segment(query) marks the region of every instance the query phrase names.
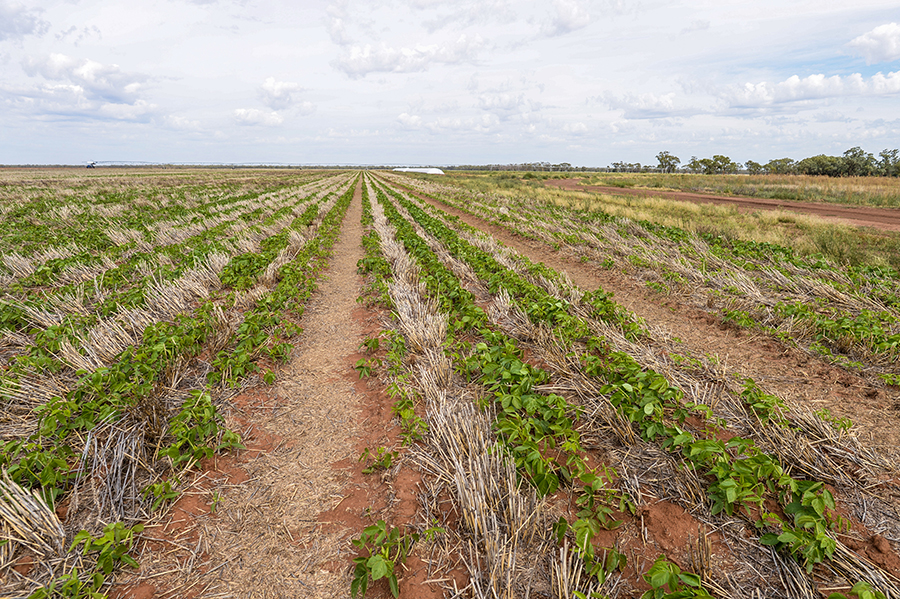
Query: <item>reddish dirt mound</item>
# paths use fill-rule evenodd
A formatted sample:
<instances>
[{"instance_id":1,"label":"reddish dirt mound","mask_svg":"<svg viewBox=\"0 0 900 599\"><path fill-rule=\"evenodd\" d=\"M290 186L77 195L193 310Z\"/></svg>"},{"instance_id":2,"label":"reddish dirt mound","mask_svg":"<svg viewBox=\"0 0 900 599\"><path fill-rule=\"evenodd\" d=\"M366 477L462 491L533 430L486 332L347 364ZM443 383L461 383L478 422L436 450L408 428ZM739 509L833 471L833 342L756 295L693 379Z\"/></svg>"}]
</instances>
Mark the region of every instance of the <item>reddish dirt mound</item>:
<instances>
[{"instance_id":1,"label":"reddish dirt mound","mask_svg":"<svg viewBox=\"0 0 900 599\"><path fill-rule=\"evenodd\" d=\"M658 197L689 202L733 205L744 211L767 210L787 210L804 214L809 214L857 226L866 226L888 231L900 231L900 210L887 208L858 207L821 203L793 201L735 196L710 195L677 191L665 191L649 189L583 185L576 179L556 179L545 181L545 185L572 191L584 191L616 195L652 197Z\"/></svg>"}]
</instances>

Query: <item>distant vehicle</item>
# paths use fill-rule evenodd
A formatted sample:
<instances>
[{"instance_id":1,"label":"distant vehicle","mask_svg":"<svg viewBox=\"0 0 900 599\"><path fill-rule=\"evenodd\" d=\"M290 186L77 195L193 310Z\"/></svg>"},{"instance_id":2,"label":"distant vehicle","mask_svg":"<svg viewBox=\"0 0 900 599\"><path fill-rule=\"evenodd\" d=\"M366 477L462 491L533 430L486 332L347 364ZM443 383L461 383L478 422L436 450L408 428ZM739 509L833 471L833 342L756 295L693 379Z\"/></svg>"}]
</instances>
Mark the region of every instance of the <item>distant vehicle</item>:
<instances>
[{"instance_id":1,"label":"distant vehicle","mask_svg":"<svg viewBox=\"0 0 900 599\"><path fill-rule=\"evenodd\" d=\"M96 166L96 161L91 161L93 162L89 162L86 166L86 168L95 168Z\"/></svg>"}]
</instances>

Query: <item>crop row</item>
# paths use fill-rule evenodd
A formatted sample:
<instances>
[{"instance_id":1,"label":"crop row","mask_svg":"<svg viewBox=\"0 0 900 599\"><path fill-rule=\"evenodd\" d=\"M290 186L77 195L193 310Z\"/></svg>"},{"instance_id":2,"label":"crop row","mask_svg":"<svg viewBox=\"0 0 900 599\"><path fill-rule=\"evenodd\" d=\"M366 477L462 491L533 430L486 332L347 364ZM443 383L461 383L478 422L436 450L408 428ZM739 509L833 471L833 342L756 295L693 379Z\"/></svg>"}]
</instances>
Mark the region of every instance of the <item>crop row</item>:
<instances>
[{"instance_id":1,"label":"crop row","mask_svg":"<svg viewBox=\"0 0 900 599\"><path fill-rule=\"evenodd\" d=\"M586 376L600 378L604 383L602 391L621 416L632 422L645 440L656 442L708 478L713 511L758 513L757 525L762 529L775 527L776 531L762 536L764 543L780 545L803 560L809 568L833 554L835 546L830 531L835 524L833 499L820 483L790 477L777 458L760 450L751 439L734 438L727 444L714 438L699 438L680 427L691 410L704 412L704 406L682 404L682 392L669 384L663 376L641 366L625 353L612 351L607 340L591 334L591 325L573 313L566 303L503 267L493 257L460 239L455 233L408 200L395 194L395 199L428 232L445 244L451 255L467 264L494 294L502 288L531 322L552 328L554 337L566 346L585 347L577 357ZM481 381L491 386L499 402L497 430L514 445L512 452L521 471L527 473L540 492L552 492L561 483L570 484L582 474L577 457L559 458L559 448L572 449L572 456L578 456L577 437L571 436L571 417L578 412L555 397L533 393L532 388L546 380L547 374L524 363L513 341L482 330L485 339L468 360L467 372L481 374ZM598 303L592 316L619 315L614 326L622 327L621 313L604 294L587 300ZM457 293L457 305L447 306L460 324L471 300L463 293ZM777 498L791 517L761 512L764 498ZM758 407L764 403L748 390L747 400ZM424 241L410 243L403 239L408 248L427 245ZM394 218L399 235L406 226ZM453 282L443 282L443 289L453 289ZM547 459L548 449L553 449L554 459ZM435 275L427 268L426 280ZM586 524L580 524L580 530L591 530Z\"/></svg>"},{"instance_id":2,"label":"crop row","mask_svg":"<svg viewBox=\"0 0 900 599\"><path fill-rule=\"evenodd\" d=\"M320 175L290 175L282 178L270 177L239 178L198 174L194 176L95 178L80 180L71 176L53 180L40 179L19 181L7 188L9 194L0 194L0 206L5 218L0 221L0 252L16 251L27 255L46 250L47 246L66 247L74 242L91 250L109 248L111 239L107 232L138 231L142 233L169 228L184 219L212 216L238 202L279 196L286 190L306 183Z\"/></svg>"},{"instance_id":3,"label":"crop row","mask_svg":"<svg viewBox=\"0 0 900 599\"><path fill-rule=\"evenodd\" d=\"M4 255L3 260L12 272L6 279L7 286L15 282L15 287L25 291L33 287L40 291L57 282L70 286L91 277L99 281L103 287L119 284L128 272L143 263L152 262L156 253L171 266L191 257L191 249L201 246L209 251L224 250L229 244L222 245L219 240L246 231L245 236L261 225L251 225L255 221L262 221L262 226L269 226L289 215L292 206L298 202L292 197L301 194L300 202L313 191L312 187L308 191L298 190L289 195L281 194L277 199L268 194L227 203L212 215L183 215L178 221L162 220L144 225L139 229L109 228L105 233L114 240L104 245L103 251L71 245L61 249L52 247L43 251L38 257L30 258L14 253ZM119 262L108 277L102 277L113 262Z\"/></svg>"},{"instance_id":4,"label":"crop row","mask_svg":"<svg viewBox=\"0 0 900 599\"><path fill-rule=\"evenodd\" d=\"M429 190L439 199L528 237L539 239L556 248L566 247L581 259L604 268L619 268L636 273L657 291L691 298L698 307L716 306L724 319L737 325L763 329L789 343L795 343L846 366L875 369L887 383L897 379L896 363L900 350L900 316L896 300L900 295L899 273L888 267L836 265L819 256L801 256L781 246L690 233L678 228L614 218L600 211L539 204L527 198L468 193L448 186L426 185L406 177L402 183Z\"/></svg>"},{"instance_id":5,"label":"crop row","mask_svg":"<svg viewBox=\"0 0 900 599\"><path fill-rule=\"evenodd\" d=\"M343 177L345 190L312 203L279 232L260 240L266 260L249 267L234 267L223 279L214 274L206 278L207 287L186 296L192 300L162 318L141 327L137 340L101 364L73 372L47 366L33 360L19 360L6 368L0 389L8 408L7 415L18 414L15 423L6 422L7 440L0 449L0 463L7 474L8 497L25 497L32 488L44 501L45 520L54 521L53 509L76 493L94 500L69 511L66 528L83 526L90 531L75 537L72 548L86 541L83 552L95 558L81 575L70 560L59 561L54 554L19 537L10 547L27 546L41 559L44 577L53 575L51 586L67 586L81 593L97 592L111 570L104 567L106 550L117 552L115 562L128 562L126 548L140 532L139 525L128 527L176 497L179 480L193 465L217 451L241 446L239 436L225 428L220 409L230 386L242 385L263 364L284 361L290 355L291 339L300 332L298 321L340 229L340 223L354 192ZM32 522L18 521L19 530L28 530L33 538L49 534ZM96 537L97 522L111 523ZM252 280L255 288L241 292L246 280ZM13 434L24 429L37 428L32 434ZM75 530L70 530L62 536L68 542ZM21 581L24 588L35 589L31 582ZM177 296L177 284L167 289ZM48 350L35 346L32 353Z\"/></svg>"},{"instance_id":6,"label":"crop row","mask_svg":"<svg viewBox=\"0 0 900 599\"><path fill-rule=\"evenodd\" d=\"M206 297L209 284L244 289L272 265L269 279L281 262L273 263L275 255L285 250L289 236L294 235L294 244L303 243L302 233L317 215L320 207L315 201L307 202L303 211L288 205L297 214L259 228L259 242L266 246L262 260L254 253L239 253L232 248L226 252L216 235L225 234L223 230L214 230L191 238L165 255L186 255L181 264L165 267L165 271L145 271L139 262L130 261L99 275L93 284L94 295L90 298L81 285L74 290L34 294L20 299L10 291L1 309L3 322L26 347L38 348L27 351L29 356L41 362L41 368L59 369L60 363L52 359L62 351L67 361L78 366L102 363L99 357L117 353L148 324L161 317L171 317L187 307L192 301ZM82 349L73 353L72 347ZM141 259L153 258L144 254Z\"/></svg>"}]
</instances>

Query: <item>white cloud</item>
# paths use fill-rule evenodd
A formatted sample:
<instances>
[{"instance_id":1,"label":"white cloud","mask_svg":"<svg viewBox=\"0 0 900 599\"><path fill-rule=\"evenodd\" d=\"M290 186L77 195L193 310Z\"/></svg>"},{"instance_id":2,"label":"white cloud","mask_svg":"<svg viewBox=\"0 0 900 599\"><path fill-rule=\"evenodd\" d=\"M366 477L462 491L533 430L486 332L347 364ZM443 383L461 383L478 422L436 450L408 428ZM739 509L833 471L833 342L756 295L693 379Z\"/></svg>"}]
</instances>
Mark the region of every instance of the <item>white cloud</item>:
<instances>
[{"instance_id":1,"label":"white cloud","mask_svg":"<svg viewBox=\"0 0 900 599\"><path fill-rule=\"evenodd\" d=\"M107 103L100 105L98 110L101 115L115 120L138 121L144 122L149 120L156 112L158 108L155 104L151 104L142 100L138 100L132 104L114 103Z\"/></svg>"},{"instance_id":2,"label":"white cloud","mask_svg":"<svg viewBox=\"0 0 900 599\"><path fill-rule=\"evenodd\" d=\"M501 93L499 94L482 94L478 99L478 107L497 116L502 120L506 120L516 115L523 115L532 112L536 106L527 100L524 93L512 94L514 93Z\"/></svg>"},{"instance_id":3,"label":"white cloud","mask_svg":"<svg viewBox=\"0 0 900 599\"><path fill-rule=\"evenodd\" d=\"M675 102L675 93L656 94L648 92L638 94L634 93L616 94L609 92L605 92L591 99L607 105L610 109L623 111L626 119L647 119L674 116L683 112L676 109Z\"/></svg>"},{"instance_id":4,"label":"white cloud","mask_svg":"<svg viewBox=\"0 0 900 599\"><path fill-rule=\"evenodd\" d=\"M60 41L70 41L73 45L77 46L83 41L88 38L95 37L99 40L102 40L102 35L98 27L94 25L89 27L86 26L81 28L73 25L64 31L61 31L55 35L55 38Z\"/></svg>"},{"instance_id":5,"label":"white cloud","mask_svg":"<svg viewBox=\"0 0 900 599\"><path fill-rule=\"evenodd\" d=\"M123 71L118 65L101 63L93 60L58 54L51 54L43 57L27 56L22 61L23 72L35 80L17 87L5 86L0 90L12 105L38 118L79 118L89 120L118 120L146 122L157 116L158 106L140 97L146 76Z\"/></svg>"},{"instance_id":6,"label":"white cloud","mask_svg":"<svg viewBox=\"0 0 900 599\"><path fill-rule=\"evenodd\" d=\"M304 101L293 106L293 111L302 115L309 115L317 110L317 105L313 103L308 101Z\"/></svg>"},{"instance_id":7,"label":"white cloud","mask_svg":"<svg viewBox=\"0 0 900 599\"><path fill-rule=\"evenodd\" d=\"M332 65L344 72L352 78L359 78L374 72L412 72L425 71L433 64L455 64L474 61L483 44L480 36L470 37L463 34L454 42L442 44L417 45L411 48L395 48L384 45L374 49L371 45L351 47L349 53L336 60Z\"/></svg>"},{"instance_id":8,"label":"white cloud","mask_svg":"<svg viewBox=\"0 0 900 599\"><path fill-rule=\"evenodd\" d=\"M6 0L0 0L0 41L19 39L29 35L42 35L49 29L49 23L40 18L41 10L28 8L21 4L10 2Z\"/></svg>"},{"instance_id":9,"label":"white cloud","mask_svg":"<svg viewBox=\"0 0 900 599\"><path fill-rule=\"evenodd\" d=\"M728 90L721 94L721 98L731 107L761 107L790 102L848 96L874 96L895 94L900 93L900 70L886 75L878 73L867 79L858 73L842 77L838 75L827 77L822 74L816 74L803 78L795 75L784 81L774 84L766 82L748 83L741 87Z\"/></svg>"},{"instance_id":10,"label":"white cloud","mask_svg":"<svg viewBox=\"0 0 900 599\"><path fill-rule=\"evenodd\" d=\"M268 111L252 108L248 109L242 108L234 110L233 115L236 122L241 125L256 126L276 126L282 124L284 120L280 114L274 111Z\"/></svg>"},{"instance_id":11,"label":"white cloud","mask_svg":"<svg viewBox=\"0 0 900 599\"><path fill-rule=\"evenodd\" d=\"M420 127L422 123L422 117L415 115L411 115L405 112L397 116L397 121L406 128L411 129L416 129Z\"/></svg>"},{"instance_id":12,"label":"white cloud","mask_svg":"<svg viewBox=\"0 0 900 599\"><path fill-rule=\"evenodd\" d=\"M45 57L27 57L23 62L23 70L32 77L39 75L48 80L67 82L81 87L87 96L113 103L132 103L146 78L139 74L126 73L116 64L107 65L88 59L72 57L61 54L51 54Z\"/></svg>"},{"instance_id":13,"label":"white cloud","mask_svg":"<svg viewBox=\"0 0 900 599\"><path fill-rule=\"evenodd\" d=\"M587 132L588 128L586 124L582 122L576 122L572 123L568 123L563 126L563 130L567 133L578 135L578 134L582 134Z\"/></svg>"},{"instance_id":14,"label":"white cloud","mask_svg":"<svg viewBox=\"0 0 900 599\"><path fill-rule=\"evenodd\" d=\"M550 35L556 35L565 34L586 27L590 22L591 18L586 2L579 0L553 0L552 4L555 11L555 15L551 22Z\"/></svg>"},{"instance_id":15,"label":"white cloud","mask_svg":"<svg viewBox=\"0 0 900 599\"><path fill-rule=\"evenodd\" d=\"M303 90L298 83L278 81L273 77L268 77L260 87L260 94L264 104L275 110L284 109L294 104L295 100L292 95Z\"/></svg>"},{"instance_id":16,"label":"white cloud","mask_svg":"<svg viewBox=\"0 0 900 599\"><path fill-rule=\"evenodd\" d=\"M186 130L198 130L202 127L200 121L196 120L192 120L185 117L173 115L167 115L164 120L166 124L175 129Z\"/></svg>"},{"instance_id":17,"label":"white cloud","mask_svg":"<svg viewBox=\"0 0 900 599\"><path fill-rule=\"evenodd\" d=\"M456 28L493 23L507 24L522 18L525 10L519 3L513 3L509 0L458 0L453 2L422 0L410 0L413 8L426 10L440 8L440 12L432 11L437 16L421 21L430 33L450 27Z\"/></svg>"},{"instance_id":18,"label":"white cloud","mask_svg":"<svg viewBox=\"0 0 900 599\"><path fill-rule=\"evenodd\" d=\"M524 94L512 94L504 93L497 95L484 95L480 96L478 101L481 108L485 110L507 112L514 111L524 104Z\"/></svg>"},{"instance_id":19,"label":"white cloud","mask_svg":"<svg viewBox=\"0 0 900 599\"><path fill-rule=\"evenodd\" d=\"M332 3L327 7L325 21L326 28L333 42L339 45L349 45L352 41L346 29L346 22L348 15L348 4L347 0L339 0Z\"/></svg>"},{"instance_id":20,"label":"white cloud","mask_svg":"<svg viewBox=\"0 0 900 599\"><path fill-rule=\"evenodd\" d=\"M710 27L710 21L706 20L695 20L687 27L682 29L681 32L683 34L690 33L696 31L708 30Z\"/></svg>"},{"instance_id":21,"label":"white cloud","mask_svg":"<svg viewBox=\"0 0 900 599\"><path fill-rule=\"evenodd\" d=\"M38 119L65 120L105 121L112 120L120 121L149 122L157 116L159 106L139 99L131 103L106 102L87 92L83 86L66 83L44 83L27 89L14 89L6 88L0 89L0 95L5 96L8 105L25 112Z\"/></svg>"},{"instance_id":22,"label":"white cloud","mask_svg":"<svg viewBox=\"0 0 900 599\"><path fill-rule=\"evenodd\" d=\"M900 24L892 22L877 27L870 31L852 40L848 45L858 54L864 57L868 64L897 61L900 57Z\"/></svg>"},{"instance_id":23,"label":"white cloud","mask_svg":"<svg viewBox=\"0 0 900 599\"><path fill-rule=\"evenodd\" d=\"M485 114L480 117L475 118L443 117L427 123L426 127L433 133L460 132L465 132L486 133L493 132L499 124L499 120L495 115L489 114Z\"/></svg>"}]
</instances>

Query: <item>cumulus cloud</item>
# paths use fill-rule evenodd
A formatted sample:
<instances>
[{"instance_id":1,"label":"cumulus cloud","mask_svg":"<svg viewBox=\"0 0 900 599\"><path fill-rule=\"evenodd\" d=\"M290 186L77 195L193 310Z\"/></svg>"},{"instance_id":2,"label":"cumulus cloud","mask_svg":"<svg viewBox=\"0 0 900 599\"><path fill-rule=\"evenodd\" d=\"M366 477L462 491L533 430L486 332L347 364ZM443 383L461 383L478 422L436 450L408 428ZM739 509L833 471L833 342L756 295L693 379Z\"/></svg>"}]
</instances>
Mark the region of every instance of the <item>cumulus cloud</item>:
<instances>
[{"instance_id":1,"label":"cumulus cloud","mask_svg":"<svg viewBox=\"0 0 900 599\"><path fill-rule=\"evenodd\" d=\"M415 115L411 115L405 112L397 116L397 121L404 127L410 129L418 129L422 124L422 117Z\"/></svg>"},{"instance_id":2,"label":"cumulus cloud","mask_svg":"<svg viewBox=\"0 0 900 599\"><path fill-rule=\"evenodd\" d=\"M132 104L118 103L109 103L101 104L98 109L101 115L115 120L137 121L146 122L156 113L158 106L139 99Z\"/></svg>"},{"instance_id":3,"label":"cumulus cloud","mask_svg":"<svg viewBox=\"0 0 900 599\"><path fill-rule=\"evenodd\" d=\"M295 101L294 94L303 90L298 83L278 81L273 77L268 77L260 87L260 95L263 102L269 107L275 110L284 109L290 107Z\"/></svg>"},{"instance_id":4,"label":"cumulus cloud","mask_svg":"<svg viewBox=\"0 0 900 599\"><path fill-rule=\"evenodd\" d=\"M325 24L328 32L333 42L339 45L349 45L352 41L347 31L346 24L348 13L347 0L338 0L330 4L326 10Z\"/></svg>"},{"instance_id":5,"label":"cumulus cloud","mask_svg":"<svg viewBox=\"0 0 900 599\"><path fill-rule=\"evenodd\" d=\"M86 96L114 103L133 103L146 78L144 75L123 72L117 64L106 65L89 59L72 57L61 54L51 54L45 57L28 57L23 62L23 70L32 77L39 75L48 80L68 83L82 88Z\"/></svg>"},{"instance_id":6,"label":"cumulus cloud","mask_svg":"<svg viewBox=\"0 0 900 599\"><path fill-rule=\"evenodd\" d=\"M577 135L582 134L587 132L588 128L586 124L582 122L575 122L573 123L568 123L563 126L563 131L570 134Z\"/></svg>"},{"instance_id":7,"label":"cumulus cloud","mask_svg":"<svg viewBox=\"0 0 900 599\"><path fill-rule=\"evenodd\" d=\"M0 41L20 39L29 35L43 35L49 29L49 23L40 18L41 10L28 8L21 4L9 2L8 0L0 0Z\"/></svg>"},{"instance_id":8,"label":"cumulus cloud","mask_svg":"<svg viewBox=\"0 0 900 599\"><path fill-rule=\"evenodd\" d=\"M587 3L581 0L553 0L552 4L555 14L551 22L551 29L550 33L558 35L565 34L582 28L586 26L590 23L590 13L587 6Z\"/></svg>"},{"instance_id":9,"label":"cumulus cloud","mask_svg":"<svg viewBox=\"0 0 900 599\"><path fill-rule=\"evenodd\" d=\"M517 110L525 103L524 94L512 94L504 93L495 95L481 95L478 100L479 105L482 109L491 111L510 112Z\"/></svg>"},{"instance_id":10,"label":"cumulus cloud","mask_svg":"<svg viewBox=\"0 0 900 599\"><path fill-rule=\"evenodd\" d=\"M647 119L668 117L684 112L676 109L674 92L664 94L644 93L639 94L629 93L619 95L610 92L606 92L591 99L606 104L611 110L620 110L624 112L624 116L629 119Z\"/></svg>"},{"instance_id":11,"label":"cumulus cloud","mask_svg":"<svg viewBox=\"0 0 900 599\"><path fill-rule=\"evenodd\" d=\"M149 122L157 116L159 107L142 99L138 99L131 103L119 103L102 101L91 95L82 86L65 83L45 83L29 88L0 88L0 95L5 96L8 105L13 108L28 112L36 118L43 119L69 119L106 121L110 120L144 122Z\"/></svg>"},{"instance_id":12,"label":"cumulus cloud","mask_svg":"<svg viewBox=\"0 0 900 599\"><path fill-rule=\"evenodd\" d=\"M235 122L241 125L254 126L276 126L282 124L284 120L282 116L277 112L273 111L268 111L252 108L241 108L234 110L233 115Z\"/></svg>"},{"instance_id":13,"label":"cumulus cloud","mask_svg":"<svg viewBox=\"0 0 900 599\"><path fill-rule=\"evenodd\" d=\"M454 42L443 44L417 45L411 48L395 48L382 45L374 49L371 45L359 46L351 46L349 52L331 64L352 78L360 78L372 72L414 72L425 71L433 64L456 64L474 61L483 44L480 37L470 37L463 34Z\"/></svg>"},{"instance_id":14,"label":"cumulus cloud","mask_svg":"<svg viewBox=\"0 0 900 599\"><path fill-rule=\"evenodd\" d=\"M837 75L828 77L822 74L816 74L803 78L795 75L782 82L772 84L767 82L747 83L744 86L727 90L721 94L722 99L732 107L746 108L751 107L763 107L790 102L847 96L874 96L896 94L900 93L900 71L884 74L878 73L867 79L858 73L842 77Z\"/></svg>"},{"instance_id":15,"label":"cumulus cloud","mask_svg":"<svg viewBox=\"0 0 900 599\"><path fill-rule=\"evenodd\" d=\"M877 27L870 31L852 40L848 45L855 52L865 58L867 64L890 62L900 59L900 24L892 22Z\"/></svg>"},{"instance_id":16,"label":"cumulus cloud","mask_svg":"<svg viewBox=\"0 0 900 599\"><path fill-rule=\"evenodd\" d=\"M14 98L13 105L39 116L77 116L97 120L122 120L148 122L157 114L158 107L140 96L147 76L125 72L116 64L107 65L89 59L73 57L61 54L51 54L47 56L31 56L24 59L22 65L24 72L31 77L37 79L32 85L14 89L7 87L1 91Z\"/></svg>"}]
</instances>

